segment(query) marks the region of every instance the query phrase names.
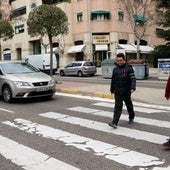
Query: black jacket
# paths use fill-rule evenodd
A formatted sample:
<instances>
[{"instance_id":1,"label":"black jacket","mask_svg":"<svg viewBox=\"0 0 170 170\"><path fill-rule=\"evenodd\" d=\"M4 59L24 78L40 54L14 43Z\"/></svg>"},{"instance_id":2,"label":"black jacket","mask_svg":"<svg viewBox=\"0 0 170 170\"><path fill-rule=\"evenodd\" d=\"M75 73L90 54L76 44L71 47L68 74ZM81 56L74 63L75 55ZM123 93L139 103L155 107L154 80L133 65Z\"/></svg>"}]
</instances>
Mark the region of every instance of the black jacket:
<instances>
[{"instance_id":1,"label":"black jacket","mask_svg":"<svg viewBox=\"0 0 170 170\"><path fill-rule=\"evenodd\" d=\"M124 65L120 66L119 67L116 63L116 67L113 70L111 84L110 89L111 93L116 93L123 94L130 93L131 89L136 90L136 80L133 68L132 67L132 66L126 63Z\"/></svg>"}]
</instances>

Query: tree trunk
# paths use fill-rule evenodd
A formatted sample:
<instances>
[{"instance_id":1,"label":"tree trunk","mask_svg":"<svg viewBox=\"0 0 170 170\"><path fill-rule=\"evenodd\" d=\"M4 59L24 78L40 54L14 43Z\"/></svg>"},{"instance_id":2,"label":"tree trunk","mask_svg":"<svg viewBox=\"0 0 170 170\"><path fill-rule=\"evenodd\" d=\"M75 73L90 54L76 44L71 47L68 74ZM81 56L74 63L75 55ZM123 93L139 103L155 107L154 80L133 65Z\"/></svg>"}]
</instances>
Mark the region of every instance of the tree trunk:
<instances>
[{"instance_id":1,"label":"tree trunk","mask_svg":"<svg viewBox=\"0 0 170 170\"><path fill-rule=\"evenodd\" d=\"M54 75L53 74L53 48L52 41L52 37L53 36L49 35L50 49L50 76Z\"/></svg>"},{"instance_id":2,"label":"tree trunk","mask_svg":"<svg viewBox=\"0 0 170 170\"><path fill-rule=\"evenodd\" d=\"M137 39L137 57L136 55L137 59L140 59L140 39Z\"/></svg>"}]
</instances>

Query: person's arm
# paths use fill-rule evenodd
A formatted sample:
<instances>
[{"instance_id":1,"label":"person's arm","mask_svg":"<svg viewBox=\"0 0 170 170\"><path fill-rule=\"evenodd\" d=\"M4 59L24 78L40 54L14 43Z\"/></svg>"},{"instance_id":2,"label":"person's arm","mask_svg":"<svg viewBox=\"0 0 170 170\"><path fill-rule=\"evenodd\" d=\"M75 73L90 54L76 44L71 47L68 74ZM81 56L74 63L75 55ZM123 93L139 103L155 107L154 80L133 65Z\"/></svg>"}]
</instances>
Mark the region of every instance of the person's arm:
<instances>
[{"instance_id":1,"label":"person's arm","mask_svg":"<svg viewBox=\"0 0 170 170\"><path fill-rule=\"evenodd\" d=\"M131 93L135 91L136 89L136 79L133 68L130 64L129 67L129 75L131 83Z\"/></svg>"},{"instance_id":2,"label":"person's arm","mask_svg":"<svg viewBox=\"0 0 170 170\"><path fill-rule=\"evenodd\" d=\"M167 81L167 83L165 89L165 97L168 101L170 97L170 75Z\"/></svg>"},{"instance_id":3,"label":"person's arm","mask_svg":"<svg viewBox=\"0 0 170 170\"><path fill-rule=\"evenodd\" d=\"M115 90L114 87L114 82L115 84L114 77L114 68L112 72L112 77L110 86L110 90L111 94L113 94Z\"/></svg>"}]
</instances>

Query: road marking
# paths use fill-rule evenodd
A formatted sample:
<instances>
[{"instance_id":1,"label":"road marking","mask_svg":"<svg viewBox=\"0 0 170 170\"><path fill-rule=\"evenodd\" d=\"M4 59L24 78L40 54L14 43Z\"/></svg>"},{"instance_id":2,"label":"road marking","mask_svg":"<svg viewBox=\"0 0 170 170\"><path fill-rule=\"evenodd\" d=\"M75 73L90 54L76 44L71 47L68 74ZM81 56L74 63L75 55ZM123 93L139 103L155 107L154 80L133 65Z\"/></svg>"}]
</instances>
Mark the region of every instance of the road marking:
<instances>
[{"instance_id":1,"label":"road marking","mask_svg":"<svg viewBox=\"0 0 170 170\"><path fill-rule=\"evenodd\" d=\"M14 163L26 170L81 170L77 168L58 160L48 156L49 155L44 154L40 152L18 143L12 140L7 138L0 135L0 154L7 159L9 159Z\"/></svg>"},{"instance_id":2,"label":"road marking","mask_svg":"<svg viewBox=\"0 0 170 170\"><path fill-rule=\"evenodd\" d=\"M134 110L140 112L151 114L152 113L169 112L170 111L164 110L160 110L156 108L157 109L154 109L150 108L152 109L143 107L134 106ZM101 102L100 102L93 104L93 105L105 107L113 108L115 106L111 103ZM124 104L123 109L126 110L127 110Z\"/></svg>"},{"instance_id":3,"label":"road marking","mask_svg":"<svg viewBox=\"0 0 170 170\"><path fill-rule=\"evenodd\" d=\"M113 112L106 111L102 110L93 109L79 106L76 107L68 108L68 110L79 112L95 115L100 116L106 117L113 118ZM136 115L135 120L135 122L147 125L158 126L156 127L170 128L170 122L166 121L164 121L153 119L146 118L142 117L137 117ZM121 115L120 119L123 120L127 121L128 119L128 115L122 114Z\"/></svg>"},{"instance_id":4,"label":"road marking","mask_svg":"<svg viewBox=\"0 0 170 170\"><path fill-rule=\"evenodd\" d=\"M14 113L14 111L9 110L1 108L0 109L0 110L6 112L10 113Z\"/></svg>"},{"instance_id":5,"label":"road marking","mask_svg":"<svg viewBox=\"0 0 170 170\"><path fill-rule=\"evenodd\" d=\"M48 118L56 119L59 121L60 121L72 124L77 125L95 130L100 131L117 135L125 136L129 138L132 138L138 140L142 140L153 143L157 144L161 144L165 142L169 137L153 133L128 128L120 127L120 126L115 130L111 127L108 126L108 124L95 121L86 119L84 119L77 117L69 116L69 115L52 112L46 112L48 113L43 113L38 115Z\"/></svg>"},{"instance_id":6,"label":"road marking","mask_svg":"<svg viewBox=\"0 0 170 170\"><path fill-rule=\"evenodd\" d=\"M170 166L166 167L156 167L151 170L170 170Z\"/></svg>"},{"instance_id":7,"label":"road marking","mask_svg":"<svg viewBox=\"0 0 170 170\"><path fill-rule=\"evenodd\" d=\"M95 155L103 156L107 159L112 160L124 165L132 167L133 166L141 166L143 167L157 165L163 164L164 162L159 160L159 158L141 153L124 148L113 145L103 142L95 140L89 138L74 134L61 130L57 129L47 126L32 122L24 119L19 119L19 118L14 120L14 122L7 121L3 122L4 124L17 128L21 130L29 133L33 133L44 137L64 142L67 146L73 146L77 148L82 150L87 151L93 150Z\"/></svg>"},{"instance_id":8,"label":"road marking","mask_svg":"<svg viewBox=\"0 0 170 170\"><path fill-rule=\"evenodd\" d=\"M58 96L63 96L77 98L90 100L99 101L107 102L115 104L114 103L114 99L110 99L97 97L91 96L85 96L77 94L75 95L76 94L71 94L56 92L55 94ZM170 106L165 106L153 104L149 104L140 102L135 102L135 101L133 102L134 106L137 106L149 108L157 109L170 111Z\"/></svg>"}]
</instances>

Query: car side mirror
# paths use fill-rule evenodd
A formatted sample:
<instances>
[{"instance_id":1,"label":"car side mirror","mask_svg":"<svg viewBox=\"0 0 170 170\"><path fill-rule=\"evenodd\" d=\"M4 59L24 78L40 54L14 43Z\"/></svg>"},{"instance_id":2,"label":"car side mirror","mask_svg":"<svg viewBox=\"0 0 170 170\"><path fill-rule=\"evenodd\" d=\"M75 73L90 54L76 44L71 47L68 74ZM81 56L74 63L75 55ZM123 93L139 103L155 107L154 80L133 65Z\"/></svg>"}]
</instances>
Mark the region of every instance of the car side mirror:
<instances>
[{"instance_id":1,"label":"car side mirror","mask_svg":"<svg viewBox=\"0 0 170 170\"><path fill-rule=\"evenodd\" d=\"M1 70L0 68L0 75L4 75L3 74Z\"/></svg>"}]
</instances>

